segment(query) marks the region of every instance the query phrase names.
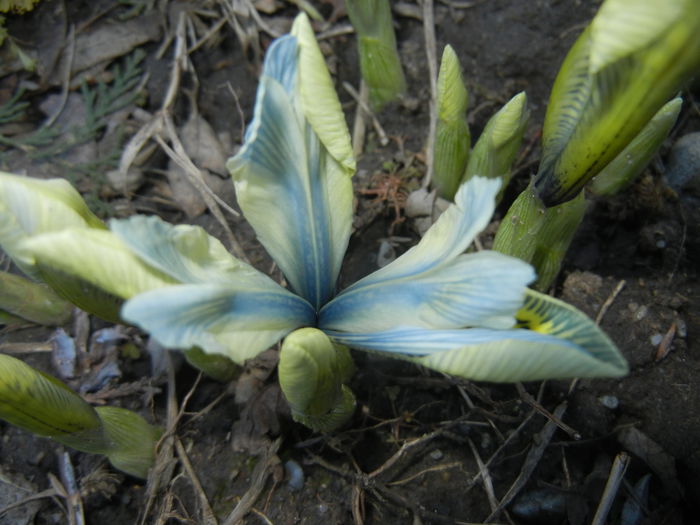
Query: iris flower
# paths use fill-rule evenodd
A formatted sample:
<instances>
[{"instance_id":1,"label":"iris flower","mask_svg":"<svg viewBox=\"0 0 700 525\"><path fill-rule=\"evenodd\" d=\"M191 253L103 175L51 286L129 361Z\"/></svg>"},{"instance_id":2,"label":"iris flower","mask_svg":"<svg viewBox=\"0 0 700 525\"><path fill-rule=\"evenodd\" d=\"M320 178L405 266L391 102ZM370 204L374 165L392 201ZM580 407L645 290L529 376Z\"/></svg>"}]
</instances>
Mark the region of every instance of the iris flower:
<instances>
[{"instance_id":1,"label":"iris flower","mask_svg":"<svg viewBox=\"0 0 700 525\"><path fill-rule=\"evenodd\" d=\"M345 346L407 359L430 368L466 378L494 381L520 381L555 377L622 376L628 366L608 337L582 313L555 299L526 289L536 276L531 266L515 258L491 251L464 253L476 236L491 221L500 182L476 176L457 190L454 203L444 212L418 244L390 264L337 293L336 285L351 233L354 162L346 123L329 74L306 17L299 15L290 34L275 40L267 52L252 119L241 150L229 162L240 208L287 281L288 289L227 252L221 243L196 226L173 226L155 217L136 216L110 222L108 231L90 217L74 213L66 227L58 226L59 220L30 220L17 199L29 200L23 179L8 175L0 177L0 241L28 272L55 285L67 277L83 284L78 291L62 290L79 305L81 293L95 289L124 302L119 318L143 328L164 346L179 349L199 348L241 364L288 336L295 348L304 348L307 340L325 359L332 348L341 352ZM315 357L295 369L302 381L314 377L324 384L324 370L334 367L341 382L348 378L334 363L323 365L314 376ZM35 199L31 207L46 206Z\"/></svg>"}]
</instances>

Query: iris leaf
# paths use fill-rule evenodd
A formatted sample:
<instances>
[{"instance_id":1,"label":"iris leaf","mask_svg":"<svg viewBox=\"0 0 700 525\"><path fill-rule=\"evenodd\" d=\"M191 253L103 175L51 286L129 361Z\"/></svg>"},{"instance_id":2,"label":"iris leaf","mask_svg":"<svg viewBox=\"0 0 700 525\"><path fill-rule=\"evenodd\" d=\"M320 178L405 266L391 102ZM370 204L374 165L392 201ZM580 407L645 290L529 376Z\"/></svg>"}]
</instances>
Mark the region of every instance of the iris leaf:
<instances>
[{"instance_id":1,"label":"iris leaf","mask_svg":"<svg viewBox=\"0 0 700 525\"><path fill-rule=\"evenodd\" d=\"M74 227L105 229L104 225L88 208L77 191L64 179L43 180L0 172L0 243L5 251L23 271L34 278L37 274L32 270L33 260L19 249L18 244L25 238L43 233L59 231L65 228Z\"/></svg>"}]
</instances>

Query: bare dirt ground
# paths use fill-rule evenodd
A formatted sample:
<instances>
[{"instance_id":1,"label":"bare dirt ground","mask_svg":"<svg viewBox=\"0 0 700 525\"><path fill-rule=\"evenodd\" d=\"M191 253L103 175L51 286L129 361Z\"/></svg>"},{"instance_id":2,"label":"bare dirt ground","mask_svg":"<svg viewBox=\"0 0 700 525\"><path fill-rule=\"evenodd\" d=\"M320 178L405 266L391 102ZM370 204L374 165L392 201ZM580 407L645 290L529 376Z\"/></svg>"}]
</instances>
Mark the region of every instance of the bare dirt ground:
<instances>
[{"instance_id":1,"label":"bare dirt ground","mask_svg":"<svg viewBox=\"0 0 700 525\"><path fill-rule=\"evenodd\" d=\"M120 375L93 386L89 400L130 407L173 432L162 442L157 469L147 483L116 472L101 458L70 451L79 487L66 495L58 473L57 445L0 422L0 524L69 523L83 512L87 523L445 524L449 523L590 524L602 502L612 502L606 523L623 525L696 523L700 496L700 289L697 263L700 245L698 169L695 165L695 184L676 193L663 178L673 142L700 128L700 115L693 90L684 92L684 108L668 143L642 177L624 196L593 204L567 258L554 293L597 319L631 364L631 375L621 380L554 381L520 385L475 384L430 373L407 364L356 353L358 372L351 385L358 398L358 409L348 428L328 435L316 435L291 422L276 383L274 350L263 355L229 386L201 377L174 355L172 366L154 370L141 333L125 327L118 361ZM221 160L234 153L251 114L260 62L273 36L287 31L298 9L290 1L75 1L43 0L32 13L8 17L6 28L13 39L0 50L0 107L16 107L18 117L0 121L0 169L44 178L67 176L102 217L154 212L173 222L198 223L227 242L232 240L177 162L180 144L217 195L234 207L235 197ZM600 4L581 0L434 2L434 19L438 53L449 42L461 60L470 94L469 121L475 138L490 116L515 93L526 90L532 116L512 185L495 220L537 168L539 135L551 84L565 53ZM391 240L399 253L417 239L411 219L392 226L403 201L362 192L391 182L400 194L417 188L423 175L430 98L422 3L393 2L400 53L409 85L406 97L376 115L389 141L370 127L356 177L358 220L341 280L348 283L375 268L381 240ZM329 21L316 26L350 124L357 104L342 84L359 85L355 41L340 0L311 2ZM52 328L17 326L0 330L0 348L52 374ZM242 219L222 211L225 221L254 265L269 271L271 263ZM65 331L83 346L104 323L78 314ZM613 469L627 466L618 490L605 490ZM71 382L76 389L95 378L96 363ZM128 180L116 173L127 149L133 163ZM18 49L36 66L32 73L18 57ZM141 149L134 149L136 132L145 137ZM480 239L488 247L494 224ZM23 501L2 515L4 506Z\"/></svg>"}]
</instances>

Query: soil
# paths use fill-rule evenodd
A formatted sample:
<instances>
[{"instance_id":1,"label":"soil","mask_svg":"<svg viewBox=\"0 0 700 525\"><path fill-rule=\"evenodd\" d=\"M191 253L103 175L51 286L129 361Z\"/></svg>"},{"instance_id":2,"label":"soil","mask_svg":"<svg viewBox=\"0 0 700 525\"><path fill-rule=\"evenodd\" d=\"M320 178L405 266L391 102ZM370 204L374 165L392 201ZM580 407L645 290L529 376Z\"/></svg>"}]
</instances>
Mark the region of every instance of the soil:
<instances>
[{"instance_id":1,"label":"soil","mask_svg":"<svg viewBox=\"0 0 700 525\"><path fill-rule=\"evenodd\" d=\"M265 354L229 386L201 377L174 354L175 377L153 373L142 334L128 328L127 338L140 352L119 358L122 375L90 399L134 409L162 426L167 422L168 389L176 386L174 401L185 410L175 432L179 445L166 439L162 477L143 481L116 472L100 457L69 451L81 489L79 496L87 523L223 523L236 506L247 508L241 523L308 524L450 523L591 524L615 461L629 462L606 523L623 525L697 523L700 467L700 288L697 261L700 245L698 193L671 190L663 176L671 143L700 127L695 94L689 89L679 122L654 162L625 195L594 203L573 243L553 292L599 321L630 363L631 374L620 380L552 381L519 385L476 384L432 373L395 361L355 352L358 372L351 383L359 408L345 430L318 436L291 421L276 384L273 351ZM566 52L600 4L581 0L479 1L434 3L437 50L450 43L459 55L470 94L469 122L474 139L495 111L518 91L526 90L532 115L514 180L494 220L498 219L538 166L538 140L551 84ZM78 37L111 25L158 26L159 31L83 72L87 87L115 78L111 63L139 46L144 52L148 80L120 117L128 137L138 129L140 111L156 112L162 107L171 77L173 48L162 44L175 35L180 15L189 17L188 30L202 36L224 17L226 2L196 1L122 2L68 2L43 0L32 13L8 17L7 28L17 44L40 58L34 74L0 62L0 105L21 87L30 106L25 119L0 131L18 137L35 130L46 117L43 102L63 93L56 58L70 48L70 27ZM361 193L382 177L397 176L407 192L419 186L428 125L430 92L422 22L415 16L421 5L394 2L398 45L407 78L408 94L376 115L391 141L384 147L370 129L355 181L359 217L341 279L346 284L375 269L381 240L394 240L399 253L418 239L410 219L395 225L395 203ZM272 38L239 12L240 34L227 22L211 31L212 38L193 53L172 110L176 124L181 127L192 113L192 94L199 110L231 155L252 113L260 55ZM30 155L32 148L3 148L0 169L42 177L69 176L102 214L157 213L172 222L192 222L223 238L222 229L207 210L187 215L174 185L167 185L168 159L159 149L140 167L145 177L132 193L110 186L98 170L73 170L87 150L82 145L43 159ZM56 488L58 445L0 422L0 506ZM359 84L354 36L342 31L321 41L350 122L356 105L341 83ZM68 523L69 500L53 493L0 515L0 523ZM19 348L18 342L37 345L21 357L31 364L56 376L46 345L54 330L35 326L0 330L2 348ZM227 217L252 263L267 272L273 265L242 218ZM258 1L263 22L282 33L297 12L289 3ZM311 2L327 17L342 14L342 1ZM91 148L100 148L111 128L107 124L89 142ZM229 183L217 190L226 202L236 201ZM64 328L78 338L84 317ZM480 239L488 247L495 224ZM107 325L91 318L91 331ZM334 29L348 23L338 15Z\"/></svg>"}]
</instances>

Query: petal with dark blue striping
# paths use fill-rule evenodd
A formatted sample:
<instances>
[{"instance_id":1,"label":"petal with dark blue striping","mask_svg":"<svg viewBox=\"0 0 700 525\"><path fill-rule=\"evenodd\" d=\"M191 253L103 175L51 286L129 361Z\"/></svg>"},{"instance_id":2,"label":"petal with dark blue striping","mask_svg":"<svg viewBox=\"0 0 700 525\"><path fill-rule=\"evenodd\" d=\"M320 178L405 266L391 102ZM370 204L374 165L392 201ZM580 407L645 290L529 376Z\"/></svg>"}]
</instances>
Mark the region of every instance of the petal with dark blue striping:
<instances>
[{"instance_id":1,"label":"petal with dark blue striping","mask_svg":"<svg viewBox=\"0 0 700 525\"><path fill-rule=\"evenodd\" d=\"M263 289L238 285L223 286L218 284L188 284L165 287L138 295L125 303L121 313L123 318L151 333L160 344L169 348L184 349L199 347L209 353L224 354L236 363L242 363L268 348L294 329L302 326L313 325L315 321L315 310L303 299L278 286Z\"/></svg>"},{"instance_id":2,"label":"petal with dark blue striping","mask_svg":"<svg viewBox=\"0 0 700 525\"><path fill-rule=\"evenodd\" d=\"M296 36L281 38L270 48L258 91L254 116L241 151L227 163L234 179L238 202L261 242L281 269L293 290L318 308L332 296L351 228L352 185L347 172L329 152L306 118L300 92L296 58L300 52Z\"/></svg>"},{"instance_id":3,"label":"petal with dark blue striping","mask_svg":"<svg viewBox=\"0 0 700 525\"><path fill-rule=\"evenodd\" d=\"M474 380L505 382L574 377L618 377L627 373L627 366L613 345L598 341L601 346L595 348L580 346L571 341L524 329L502 330L476 329L452 330L434 330L401 327L390 330L371 333L346 333L330 331L326 333L337 343L364 350L391 354L395 357L402 357L437 371Z\"/></svg>"},{"instance_id":4,"label":"petal with dark blue striping","mask_svg":"<svg viewBox=\"0 0 700 525\"><path fill-rule=\"evenodd\" d=\"M483 251L478 253L461 255L450 262L421 273L352 288L342 293L322 309L319 321L320 328L349 332L385 330L397 325L438 329L473 327L483 327L505 329L513 327L515 323L515 314L522 305L526 287L534 278L534 272L531 266L515 258L491 251Z\"/></svg>"}]
</instances>

